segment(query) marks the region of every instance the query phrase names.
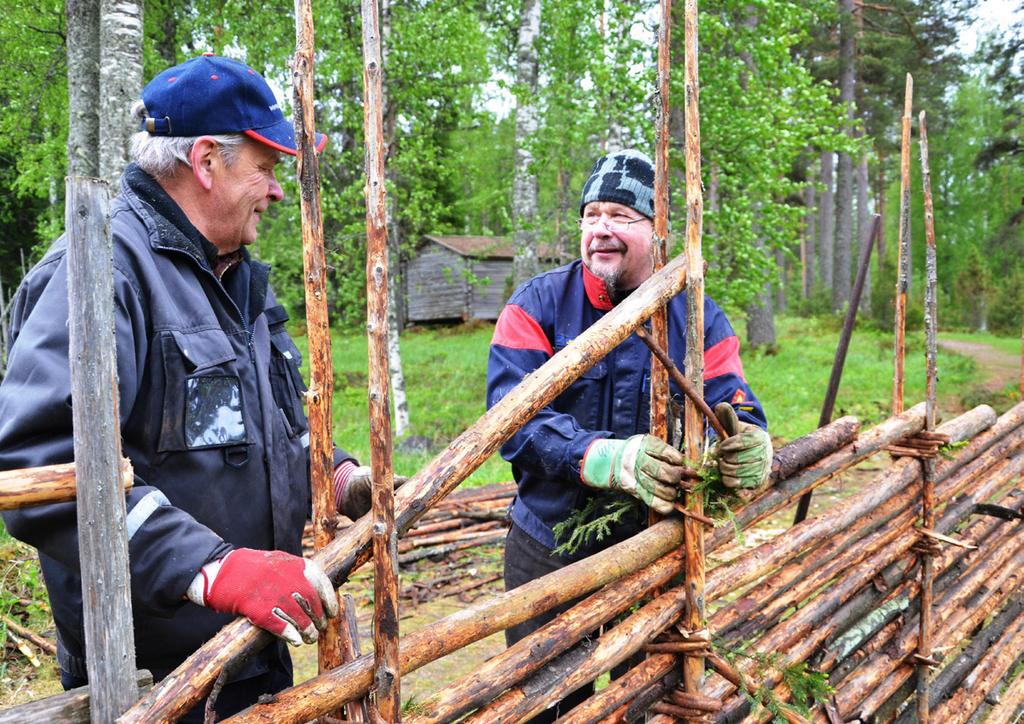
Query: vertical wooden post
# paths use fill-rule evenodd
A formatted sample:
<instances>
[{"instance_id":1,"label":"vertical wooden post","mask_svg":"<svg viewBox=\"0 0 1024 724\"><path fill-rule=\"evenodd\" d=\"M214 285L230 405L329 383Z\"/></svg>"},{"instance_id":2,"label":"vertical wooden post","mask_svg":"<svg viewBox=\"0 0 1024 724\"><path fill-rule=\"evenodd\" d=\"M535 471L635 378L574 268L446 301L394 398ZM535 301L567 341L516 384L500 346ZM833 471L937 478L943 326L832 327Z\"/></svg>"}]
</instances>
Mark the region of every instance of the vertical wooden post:
<instances>
[{"instance_id":1,"label":"vertical wooden post","mask_svg":"<svg viewBox=\"0 0 1024 724\"><path fill-rule=\"evenodd\" d=\"M906 302L911 268L910 255L910 167L911 117L913 86L912 76L908 73L906 77L904 111L902 119L899 236L895 306L894 382L892 403L893 415L902 414L904 407L905 328Z\"/></svg>"},{"instance_id":2,"label":"vertical wooden post","mask_svg":"<svg viewBox=\"0 0 1024 724\"><path fill-rule=\"evenodd\" d=\"M656 139L654 193L654 236L652 242L653 270L658 272L664 265L667 257L668 211L669 192L668 187L669 93L671 14L671 0L661 0L661 21L658 32L658 70L656 100ZM650 364L650 434L671 443L668 419L669 381L668 371L652 354ZM651 319L651 335L655 343L663 350L668 350L668 328L665 306L657 308ZM649 512L649 523L654 524L660 517L652 508Z\"/></svg>"},{"instance_id":3,"label":"vertical wooden post","mask_svg":"<svg viewBox=\"0 0 1024 724\"><path fill-rule=\"evenodd\" d=\"M703 396L704 348L704 282L702 248L702 218L703 208L700 147L698 51L698 0L685 0L684 40L685 56L685 161L686 195L687 319L685 372L696 390ZM684 529L685 569L685 586L688 603L685 618L685 627L694 633L705 628L704 609L705 557L703 524L687 516ZM686 456L692 460L700 460L704 434L703 418L697 406L687 399L685 405L684 428ZM703 656L685 656L683 671L685 691L698 694L704 668ZM700 493L689 494L687 508L703 515L703 499Z\"/></svg>"},{"instance_id":4,"label":"vertical wooden post","mask_svg":"<svg viewBox=\"0 0 1024 724\"><path fill-rule=\"evenodd\" d=\"M394 516L393 473L391 462L392 437L390 415L387 345L388 269L382 104L381 43L377 0L361 0L364 72L364 118L367 178L365 192L367 212L367 323L369 350L369 399L373 518L372 538L375 568L374 583L374 674L375 690L374 705L380 717L387 722L398 721L400 716L399 639L397 572L397 539Z\"/></svg>"},{"instance_id":5,"label":"vertical wooden post","mask_svg":"<svg viewBox=\"0 0 1024 724\"><path fill-rule=\"evenodd\" d=\"M297 151L297 170L299 183L310 379L307 396L310 439L309 451L312 492L312 515L315 551L324 548L333 538L331 523L335 515L333 488L333 447L332 422L333 366L326 289L326 265L320 199L319 167L316 150L314 102L314 30L311 0L296 0L296 52L292 63ZM339 666L343 661L343 638L347 631L338 619L332 619L318 641L318 665L321 673Z\"/></svg>"},{"instance_id":6,"label":"vertical wooden post","mask_svg":"<svg viewBox=\"0 0 1024 724\"><path fill-rule=\"evenodd\" d=\"M131 608L125 502L121 479L121 449L116 358L112 248L109 217L109 188L106 182L94 178L70 177L66 180L65 221L68 241L67 262L69 311L69 356L77 488L77 517L88 680L91 687L90 717L92 722L111 722L124 712L138 699L134 637Z\"/></svg>"},{"instance_id":7,"label":"vertical wooden post","mask_svg":"<svg viewBox=\"0 0 1024 724\"><path fill-rule=\"evenodd\" d=\"M937 339L937 301L936 297L937 275L933 206L931 188L925 111L919 113L919 142L921 155L926 245L925 329L926 333L926 405L925 430L934 431L936 423ZM931 620L933 592L933 556L925 550L921 554L920 615L920 627L918 653L923 660L931 657ZM935 528L935 494L934 490L935 458L924 458L923 463L922 504L922 523L924 528L931 530ZM917 711L919 724L927 724L929 720L929 686L930 672L927 664L920 662L917 667Z\"/></svg>"}]
</instances>

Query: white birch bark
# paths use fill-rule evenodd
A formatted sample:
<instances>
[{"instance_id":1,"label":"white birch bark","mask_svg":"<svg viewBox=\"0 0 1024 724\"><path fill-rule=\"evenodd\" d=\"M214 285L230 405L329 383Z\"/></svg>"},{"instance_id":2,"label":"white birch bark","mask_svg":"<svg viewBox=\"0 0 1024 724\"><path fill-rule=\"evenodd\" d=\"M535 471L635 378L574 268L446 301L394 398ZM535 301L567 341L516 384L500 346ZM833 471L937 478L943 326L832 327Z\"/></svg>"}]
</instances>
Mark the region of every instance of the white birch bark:
<instances>
[{"instance_id":1,"label":"white birch bark","mask_svg":"<svg viewBox=\"0 0 1024 724\"><path fill-rule=\"evenodd\" d=\"M67 147L67 175L96 177L99 173L99 78L100 34L99 30L100 0L66 0L65 8L67 32L67 67L69 99L69 125Z\"/></svg>"},{"instance_id":2,"label":"white birch bark","mask_svg":"<svg viewBox=\"0 0 1024 724\"><path fill-rule=\"evenodd\" d=\"M102 55L99 70L99 173L116 192L119 177L128 160L129 139L136 129L132 127L130 108L141 92L142 78L143 9L141 3L131 0L100 0L100 45Z\"/></svg>"},{"instance_id":3,"label":"white birch bark","mask_svg":"<svg viewBox=\"0 0 1024 724\"><path fill-rule=\"evenodd\" d=\"M404 303L405 298L401 291L401 226L398 219L396 198L393 192L389 197L388 213L389 267L388 292L389 296L388 313L388 350L391 390L395 421L394 432L395 440L404 437L409 430L410 418L400 347L400 331L404 316L399 314L399 304ZM386 158L390 160L393 156L395 137L395 110L387 94L387 84L383 83L382 93L385 112L385 142L387 146ZM390 0L380 0L382 49L382 71L387 74L389 51L389 40L391 32Z\"/></svg>"},{"instance_id":4,"label":"white birch bark","mask_svg":"<svg viewBox=\"0 0 1024 724\"><path fill-rule=\"evenodd\" d=\"M858 258L865 245L872 243L871 232L872 223L869 205L869 170L867 154L865 153L858 164L856 173L857 225L859 244ZM871 309L871 264L869 263L861 296L860 309L863 313Z\"/></svg>"},{"instance_id":5,"label":"white birch bark","mask_svg":"<svg viewBox=\"0 0 1024 724\"><path fill-rule=\"evenodd\" d=\"M533 156L528 145L538 129L538 115L535 101L537 90L538 60L535 44L540 30L541 0L522 0L517 49L517 99L515 119L515 161L512 206L514 229L513 281L516 287L538 273L536 224L538 203L537 179L530 167L533 161Z\"/></svg>"},{"instance_id":6,"label":"white birch bark","mask_svg":"<svg viewBox=\"0 0 1024 724\"><path fill-rule=\"evenodd\" d=\"M850 300L852 281L853 218L853 160L849 152L839 152L838 157L838 169L836 195L836 229L832 294L832 307L835 312L842 311ZM844 110L844 133L852 139L854 111L854 47L853 24L853 0L839 0L840 22L840 100Z\"/></svg>"},{"instance_id":7,"label":"white birch bark","mask_svg":"<svg viewBox=\"0 0 1024 724\"><path fill-rule=\"evenodd\" d=\"M821 161L821 191L819 209L819 239L818 248L819 254L817 267L820 281L824 287L830 288L832 284L834 236L835 225L833 180L834 154L831 150L822 152Z\"/></svg>"}]
</instances>

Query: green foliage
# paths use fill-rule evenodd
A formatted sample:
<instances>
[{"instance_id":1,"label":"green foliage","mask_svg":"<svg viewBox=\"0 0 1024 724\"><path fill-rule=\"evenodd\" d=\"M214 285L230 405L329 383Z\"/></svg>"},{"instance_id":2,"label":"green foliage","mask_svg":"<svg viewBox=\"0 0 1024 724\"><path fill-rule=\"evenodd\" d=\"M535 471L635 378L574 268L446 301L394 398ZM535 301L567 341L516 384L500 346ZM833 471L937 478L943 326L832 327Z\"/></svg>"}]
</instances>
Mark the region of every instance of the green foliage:
<instances>
[{"instance_id":1,"label":"green foliage","mask_svg":"<svg viewBox=\"0 0 1024 724\"><path fill-rule=\"evenodd\" d=\"M610 494L591 497L581 509L574 509L567 519L555 525L552 530L557 547L552 551L556 555L573 555L584 547L603 540L611 534L611 526L621 522L623 515L639 508L639 500L626 494Z\"/></svg>"},{"instance_id":2,"label":"green foliage","mask_svg":"<svg viewBox=\"0 0 1024 724\"><path fill-rule=\"evenodd\" d=\"M790 662L780 653L747 652L740 649L727 647L721 639L714 638L712 642L714 649L731 663L741 658L754 661L753 678L760 682L773 672L781 675L782 683L789 688L792 701L791 706L805 716L810 716L810 709L815 702L826 702L835 691L828 682L828 674L809 669L806 662ZM739 692L751 703L755 713L763 708L773 716L773 721L782 724L788 721L783 710L784 705L778 698L772 688L762 685L753 690L748 689L746 680L742 680Z\"/></svg>"}]
</instances>

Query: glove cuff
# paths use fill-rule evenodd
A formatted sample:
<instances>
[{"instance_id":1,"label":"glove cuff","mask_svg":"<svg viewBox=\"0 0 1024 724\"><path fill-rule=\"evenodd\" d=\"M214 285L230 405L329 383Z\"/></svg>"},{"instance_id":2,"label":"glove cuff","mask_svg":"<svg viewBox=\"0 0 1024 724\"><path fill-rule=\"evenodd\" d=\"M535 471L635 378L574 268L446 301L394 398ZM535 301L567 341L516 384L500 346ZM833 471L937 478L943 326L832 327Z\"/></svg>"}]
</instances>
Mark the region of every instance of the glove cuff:
<instances>
[{"instance_id":1,"label":"glove cuff","mask_svg":"<svg viewBox=\"0 0 1024 724\"><path fill-rule=\"evenodd\" d=\"M190 584L186 592L186 597L192 602L201 606L205 606L212 586L225 560L234 551L231 551L223 558L211 562L204 565L196 575Z\"/></svg>"},{"instance_id":2,"label":"glove cuff","mask_svg":"<svg viewBox=\"0 0 1024 724\"><path fill-rule=\"evenodd\" d=\"M613 477L620 453L626 441L609 438L601 438L593 441L588 447L581 462L580 475L582 482L588 486L605 489L613 487Z\"/></svg>"},{"instance_id":3,"label":"glove cuff","mask_svg":"<svg viewBox=\"0 0 1024 724\"><path fill-rule=\"evenodd\" d=\"M352 475L358 467L353 460L347 459L338 465L334 470L333 477L334 497L335 509L340 512L345 489Z\"/></svg>"}]
</instances>

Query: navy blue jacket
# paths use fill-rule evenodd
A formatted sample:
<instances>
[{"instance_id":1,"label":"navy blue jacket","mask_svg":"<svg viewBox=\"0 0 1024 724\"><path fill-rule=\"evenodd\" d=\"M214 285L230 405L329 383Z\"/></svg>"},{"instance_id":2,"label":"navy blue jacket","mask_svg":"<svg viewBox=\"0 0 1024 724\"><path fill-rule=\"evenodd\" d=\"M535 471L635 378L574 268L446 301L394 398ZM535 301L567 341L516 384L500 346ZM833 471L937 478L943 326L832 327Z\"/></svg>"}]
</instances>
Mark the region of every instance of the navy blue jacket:
<instances>
[{"instance_id":1,"label":"navy blue jacket","mask_svg":"<svg viewBox=\"0 0 1024 724\"><path fill-rule=\"evenodd\" d=\"M640 339L633 334L532 419L501 448L501 455L511 463L519 491L512 510L512 520L536 541L550 548L554 546L552 527L568 518L574 510L582 509L589 499L607 493L584 486L580 474L581 462L589 445L598 438L622 438L649 431L650 401L650 352ZM499 317L490 348L487 385L487 401L489 408L613 307L603 283L578 261L535 277L516 290ZM712 406L726 400L736 407L740 419L767 428L763 409L744 378L739 355L739 341L723 311L710 298L705 297L705 400ZM670 356L682 370L685 353L686 293L675 296L667 306ZM646 523L645 509L612 530L613 543L637 532ZM673 405L682 407L682 391L671 385Z\"/></svg>"},{"instance_id":2,"label":"navy blue jacket","mask_svg":"<svg viewBox=\"0 0 1024 724\"><path fill-rule=\"evenodd\" d=\"M287 317L268 286L269 267L247 257L218 280L210 266L215 250L152 178L133 165L126 170L111 214L120 420L123 452L133 463L136 479L126 498L131 588L138 665L164 676L232 619L184 600L185 590L202 565L237 547L283 550L301 556L301 535L310 505L308 470L308 428L301 396L300 354L283 327ZM66 243L62 236L23 281L14 299L8 372L0 387L0 469L7 470L72 461L73 451L69 364ZM37 547L58 631L60 666L74 675L84 676L84 641L75 504L69 503L23 509L3 514L10 534ZM266 648L235 678L248 678L287 661L283 645ZM348 456L338 451L336 463Z\"/></svg>"}]
</instances>

